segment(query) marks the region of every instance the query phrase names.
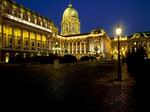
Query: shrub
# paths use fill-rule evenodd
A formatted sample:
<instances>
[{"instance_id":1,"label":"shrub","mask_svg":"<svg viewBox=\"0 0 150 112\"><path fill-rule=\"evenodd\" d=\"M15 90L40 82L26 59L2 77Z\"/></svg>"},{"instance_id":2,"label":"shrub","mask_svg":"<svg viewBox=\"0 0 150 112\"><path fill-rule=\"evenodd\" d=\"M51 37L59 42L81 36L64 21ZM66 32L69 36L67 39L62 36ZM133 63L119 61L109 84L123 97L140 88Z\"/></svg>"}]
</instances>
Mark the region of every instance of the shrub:
<instances>
[{"instance_id":1,"label":"shrub","mask_svg":"<svg viewBox=\"0 0 150 112\"><path fill-rule=\"evenodd\" d=\"M61 61L63 62L61 63L73 63L77 62L77 58L75 56L71 55L64 55L64 56Z\"/></svg>"},{"instance_id":2,"label":"shrub","mask_svg":"<svg viewBox=\"0 0 150 112\"><path fill-rule=\"evenodd\" d=\"M90 59L90 57L88 56L84 56L80 58L80 61L89 61Z\"/></svg>"},{"instance_id":3,"label":"shrub","mask_svg":"<svg viewBox=\"0 0 150 112\"><path fill-rule=\"evenodd\" d=\"M134 48L132 48L132 51L128 51L126 59L127 64L128 68L128 71L131 72L136 72L137 68L139 68L140 65L141 67L141 63L142 65L145 61L145 58L147 58L147 56L146 52L143 47L138 48L135 52L135 50Z\"/></svg>"}]
</instances>

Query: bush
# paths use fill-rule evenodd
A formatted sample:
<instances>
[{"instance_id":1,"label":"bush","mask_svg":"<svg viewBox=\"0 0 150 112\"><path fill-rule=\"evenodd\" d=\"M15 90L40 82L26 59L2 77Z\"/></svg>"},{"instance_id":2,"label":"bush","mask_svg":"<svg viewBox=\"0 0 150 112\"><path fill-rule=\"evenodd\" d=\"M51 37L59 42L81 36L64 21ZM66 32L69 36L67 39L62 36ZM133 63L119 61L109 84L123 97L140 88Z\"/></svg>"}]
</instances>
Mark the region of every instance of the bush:
<instances>
[{"instance_id":1,"label":"bush","mask_svg":"<svg viewBox=\"0 0 150 112\"><path fill-rule=\"evenodd\" d=\"M47 64L52 64L55 62L53 61L57 59L61 62L59 63L73 63L77 62L77 58L75 56L69 55L65 55L64 57L58 56L54 54L50 54L49 56L39 56L29 57L23 58L23 56L21 55L19 55L15 57L10 58L10 63L13 64L19 64L17 63L23 64L32 63Z\"/></svg>"},{"instance_id":2,"label":"bush","mask_svg":"<svg viewBox=\"0 0 150 112\"><path fill-rule=\"evenodd\" d=\"M66 55L62 58L61 62L64 63L73 63L77 62L77 58L75 56L71 55Z\"/></svg>"},{"instance_id":3,"label":"bush","mask_svg":"<svg viewBox=\"0 0 150 112\"><path fill-rule=\"evenodd\" d=\"M139 107L139 111L143 111L142 112L147 110L149 105L150 104L146 103L146 102L150 101L147 99L149 95L149 90L146 88L149 88L149 73L148 75L149 71L150 61L148 59L144 59L147 58L146 52L143 47L139 48L138 48L136 52L133 47L132 52L129 51L127 55L126 62L127 62L128 70L129 71L131 76L134 78L135 78L136 84L135 88L134 89L133 94L136 99L137 104Z\"/></svg>"},{"instance_id":4,"label":"bush","mask_svg":"<svg viewBox=\"0 0 150 112\"><path fill-rule=\"evenodd\" d=\"M52 54L48 55L50 56L36 56L32 58L32 62L34 63L35 61L35 63L48 64L53 64L53 63L55 59L59 59L59 56Z\"/></svg>"},{"instance_id":5,"label":"bush","mask_svg":"<svg viewBox=\"0 0 150 112\"><path fill-rule=\"evenodd\" d=\"M136 72L137 68L139 68L139 65L142 65L144 63L145 59L146 57L147 59L147 55L146 52L143 47L138 48L135 52L135 50L134 48L132 48L132 51L128 51L126 59L127 64L128 68L128 71L131 72Z\"/></svg>"},{"instance_id":6,"label":"bush","mask_svg":"<svg viewBox=\"0 0 150 112\"><path fill-rule=\"evenodd\" d=\"M88 56L84 56L80 58L80 61L89 61L90 59L90 57Z\"/></svg>"}]
</instances>

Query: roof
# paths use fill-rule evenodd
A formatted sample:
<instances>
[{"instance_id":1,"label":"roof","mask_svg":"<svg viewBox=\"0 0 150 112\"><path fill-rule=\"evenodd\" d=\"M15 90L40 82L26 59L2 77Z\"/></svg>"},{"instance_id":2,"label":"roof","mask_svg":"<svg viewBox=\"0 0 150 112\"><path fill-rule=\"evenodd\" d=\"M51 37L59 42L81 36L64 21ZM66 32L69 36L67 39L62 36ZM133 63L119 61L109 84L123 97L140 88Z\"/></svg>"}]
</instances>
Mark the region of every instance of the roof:
<instances>
[{"instance_id":1,"label":"roof","mask_svg":"<svg viewBox=\"0 0 150 112\"><path fill-rule=\"evenodd\" d=\"M17 3L16 1L12 0L6 0L9 2L21 8L23 8L28 11L29 11L34 14L39 16L53 23L55 23L48 17L42 16L42 15L28 8L23 6L23 5Z\"/></svg>"},{"instance_id":2,"label":"roof","mask_svg":"<svg viewBox=\"0 0 150 112\"><path fill-rule=\"evenodd\" d=\"M69 35L63 37L74 37L78 36L89 35L91 33L83 33L81 34Z\"/></svg>"},{"instance_id":3,"label":"roof","mask_svg":"<svg viewBox=\"0 0 150 112\"><path fill-rule=\"evenodd\" d=\"M150 31L146 31L144 32L137 32L133 34L133 36L137 34L140 36L138 37L150 37Z\"/></svg>"}]
</instances>

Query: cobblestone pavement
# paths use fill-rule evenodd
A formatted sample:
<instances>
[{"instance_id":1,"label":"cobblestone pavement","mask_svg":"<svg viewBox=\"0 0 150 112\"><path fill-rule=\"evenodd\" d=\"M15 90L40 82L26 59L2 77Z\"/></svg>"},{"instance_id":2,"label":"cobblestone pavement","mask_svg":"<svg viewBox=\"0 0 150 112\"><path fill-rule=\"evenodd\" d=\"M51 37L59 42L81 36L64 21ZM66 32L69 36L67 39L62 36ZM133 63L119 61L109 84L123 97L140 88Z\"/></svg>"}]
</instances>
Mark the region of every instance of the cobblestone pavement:
<instances>
[{"instance_id":1,"label":"cobblestone pavement","mask_svg":"<svg viewBox=\"0 0 150 112\"><path fill-rule=\"evenodd\" d=\"M114 77L116 76L116 64L110 63L85 63L81 64L77 64L61 66L60 68L55 68L51 65L36 65L19 66L21 65L2 67L1 65L0 71L1 73L0 78L2 95L0 95L1 100L1 104L2 104L8 107L12 106L15 109L20 107L23 109L27 109L31 110L30 108L38 110L39 109L43 109L43 112L47 111L46 110L54 112L60 111L71 112L76 112L80 111L87 112L137 112L136 107L136 103L132 93L132 89L135 85L135 81L129 77L129 74L127 73L126 66L122 67L123 80L122 82L114 81Z\"/></svg>"},{"instance_id":2,"label":"cobblestone pavement","mask_svg":"<svg viewBox=\"0 0 150 112\"><path fill-rule=\"evenodd\" d=\"M136 107L136 103L135 96L134 98L132 91L133 93L133 87L135 87L135 80L132 79L129 75L127 71L126 65L125 65L121 67L123 68L122 69L123 81L122 82L116 81L115 81L113 77L106 77L97 81L97 85L105 90L103 92L102 94L101 91L99 91L99 95L100 93L101 95L98 97L103 98L102 103L101 101L102 107L101 112L138 112L137 108ZM97 87L96 89L98 89Z\"/></svg>"}]
</instances>

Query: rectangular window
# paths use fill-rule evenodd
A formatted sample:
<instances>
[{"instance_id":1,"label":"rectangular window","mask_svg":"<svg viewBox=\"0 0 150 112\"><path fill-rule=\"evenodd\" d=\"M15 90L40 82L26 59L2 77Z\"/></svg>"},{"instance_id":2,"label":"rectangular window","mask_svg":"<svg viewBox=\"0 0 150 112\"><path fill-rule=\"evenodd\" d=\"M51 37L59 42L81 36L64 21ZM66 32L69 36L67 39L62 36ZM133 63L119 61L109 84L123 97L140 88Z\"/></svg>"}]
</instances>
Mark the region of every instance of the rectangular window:
<instances>
[{"instance_id":1,"label":"rectangular window","mask_svg":"<svg viewBox=\"0 0 150 112\"><path fill-rule=\"evenodd\" d=\"M38 18L37 21L37 25L41 25L41 19Z\"/></svg>"},{"instance_id":2,"label":"rectangular window","mask_svg":"<svg viewBox=\"0 0 150 112\"><path fill-rule=\"evenodd\" d=\"M26 40L25 45L28 46L28 40Z\"/></svg>"},{"instance_id":3,"label":"rectangular window","mask_svg":"<svg viewBox=\"0 0 150 112\"><path fill-rule=\"evenodd\" d=\"M21 13L19 9L15 9L14 12L14 16L20 18L21 14L20 16Z\"/></svg>"},{"instance_id":4,"label":"rectangular window","mask_svg":"<svg viewBox=\"0 0 150 112\"><path fill-rule=\"evenodd\" d=\"M38 47L40 47L40 43L38 43Z\"/></svg>"},{"instance_id":5,"label":"rectangular window","mask_svg":"<svg viewBox=\"0 0 150 112\"><path fill-rule=\"evenodd\" d=\"M18 41L19 46L21 43L20 38Z\"/></svg>"},{"instance_id":6,"label":"rectangular window","mask_svg":"<svg viewBox=\"0 0 150 112\"><path fill-rule=\"evenodd\" d=\"M35 23L35 19L31 14L30 21L30 22Z\"/></svg>"},{"instance_id":7,"label":"rectangular window","mask_svg":"<svg viewBox=\"0 0 150 112\"><path fill-rule=\"evenodd\" d=\"M12 39L11 37L9 42L10 42L11 45L12 41Z\"/></svg>"},{"instance_id":8,"label":"rectangular window","mask_svg":"<svg viewBox=\"0 0 150 112\"><path fill-rule=\"evenodd\" d=\"M34 42L32 42L32 46L34 47Z\"/></svg>"},{"instance_id":9,"label":"rectangular window","mask_svg":"<svg viewBox=\"0 0 150 112\"><path fill-rule=\"evenodd\" d=\"M28 21L28 14L27 13L23 13L23 19L27 21Z\"/></svg>"}]
</instances>

